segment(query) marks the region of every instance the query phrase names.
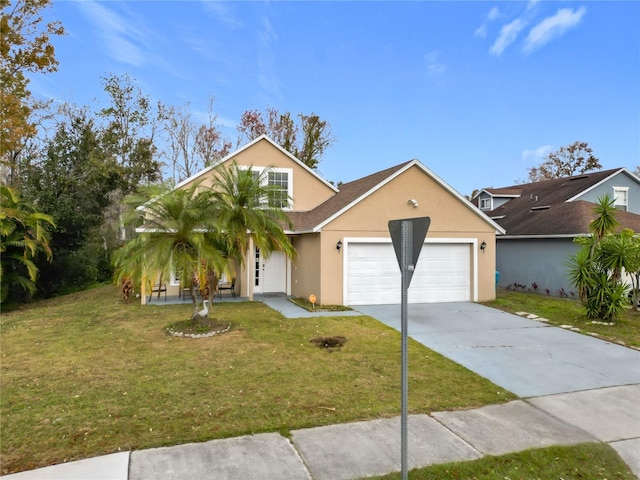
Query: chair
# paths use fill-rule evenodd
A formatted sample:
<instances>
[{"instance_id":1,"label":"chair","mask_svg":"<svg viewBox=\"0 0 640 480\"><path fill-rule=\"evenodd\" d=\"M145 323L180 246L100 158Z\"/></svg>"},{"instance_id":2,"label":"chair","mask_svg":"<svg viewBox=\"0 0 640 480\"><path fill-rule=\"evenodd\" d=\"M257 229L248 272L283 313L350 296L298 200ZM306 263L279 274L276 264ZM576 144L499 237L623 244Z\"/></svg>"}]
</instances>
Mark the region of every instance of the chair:
<instances>
[{"instance_id":1,"label":"chair","mask_svg":"<svg viewBox=\"0 0 640 480\"><path fill-rule=\"evenodd\" d=\"M188 298L186 297L192 298L192 292L190 287L184 287L182 284L180 287L179 295L182 299L184 301Z\"/></svg>"},{"instance_id":2,"label":"chair","mask_svg":"<svg viewBox=\"0 0 640 480\"><path fill-rule=\"evenodd\" d=\"M167 288L166 284L158 283L153 286L148 301L150 301L153 295L153 293L158 293L157 299L158 298L159 300L161 292L164 292L164 297L165 303L167 300Z\"/></svg>"},{"instance_id":3,"label":"chair","mask_svg":"<svg viewBox=\"0 0 640 480\"><path fill-rule=\"evenodd\" d=\"M230 291L233 298L236 298L235 289L235 279L232 279L231 283L227 282L219 282L218 287L218 291L219 297L221 300L222 295L222 291Z\"/></svg>"}]
</instances>

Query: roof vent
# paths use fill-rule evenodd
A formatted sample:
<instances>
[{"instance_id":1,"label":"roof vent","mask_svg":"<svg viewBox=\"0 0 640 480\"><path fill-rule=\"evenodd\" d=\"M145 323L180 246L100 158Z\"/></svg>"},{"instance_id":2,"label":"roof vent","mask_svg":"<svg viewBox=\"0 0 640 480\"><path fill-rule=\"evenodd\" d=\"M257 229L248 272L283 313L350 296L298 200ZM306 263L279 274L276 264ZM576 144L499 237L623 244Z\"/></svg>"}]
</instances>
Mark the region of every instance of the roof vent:
<instances>
[{"instance_id":1,"label":"roof vent","mask_svg":"<svg viewBox=\"0 0 640 480\"><path fill-rule=\"evenodd\" d=\"M550 209L550 205L545 205L547 206L537 206L531 207L530 211L534 212L532 211L546 210Z\"/></svg>"},{"instance_id":2,"label":"roof vent","mask_svg":"<svg viewBox=\"0 0 640 480\"><path fill-rule=\"evenodd\" d=\"M577 180L582 179L588 178L588 175L579 175L581 176L577 176L569 178L569 181Z\"/></svg>"}]
</instances>

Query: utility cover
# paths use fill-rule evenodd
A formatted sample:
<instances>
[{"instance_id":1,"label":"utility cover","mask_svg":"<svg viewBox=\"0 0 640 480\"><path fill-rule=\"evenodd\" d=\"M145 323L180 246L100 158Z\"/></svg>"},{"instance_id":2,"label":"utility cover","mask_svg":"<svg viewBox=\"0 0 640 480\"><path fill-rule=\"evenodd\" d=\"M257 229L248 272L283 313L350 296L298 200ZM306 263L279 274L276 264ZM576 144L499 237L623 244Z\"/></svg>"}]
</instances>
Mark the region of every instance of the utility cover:
<instances>
[{"instance_id":1,"label":"utility cover","mask_svg":"<svg viewBox=\"0 0 640 480\"><path fill-rule=\"evenodd\" d=\"M419 217L417 218L403 219L393 220L389 221L388 226L399 266L403 276L406 276L406 286L408 287L411 281L416 264L428 230L430 225L430 217ZM409 252L410 258L406 259L408 265L402 265L403 257L403 247Z\"/></svg>"}]
</instances>

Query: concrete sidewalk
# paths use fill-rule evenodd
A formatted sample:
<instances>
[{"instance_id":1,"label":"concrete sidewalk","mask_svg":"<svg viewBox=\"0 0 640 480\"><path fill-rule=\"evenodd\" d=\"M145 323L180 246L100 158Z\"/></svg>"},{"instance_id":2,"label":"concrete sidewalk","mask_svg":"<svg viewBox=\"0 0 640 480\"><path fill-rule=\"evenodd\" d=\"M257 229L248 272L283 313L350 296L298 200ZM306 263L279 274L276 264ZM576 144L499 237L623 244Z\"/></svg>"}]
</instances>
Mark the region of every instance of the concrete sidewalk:
<instances>
[{"instance_id":1,"label":"concrete sidewalk","mask_svg":"<svg viewBox=\"0 0 640 480\"><path fill-rule=\"evenodd\" d=\"M234 480L238 479L347 480L400 471L400 418L392 418L319 427L292 431L291 440L275 432L170 447L119 453L2 477L8 480L156 480L197 479ZM473 460L486 455L497 455L553 445L568 445L585 442L606 442L615 448L636 475L640 477L640 385L630 385L519 400L466 411L440 412L429 415L412 415L409 419L409 466L413 468L442 463Z\"/></svg>"}]
</instances>

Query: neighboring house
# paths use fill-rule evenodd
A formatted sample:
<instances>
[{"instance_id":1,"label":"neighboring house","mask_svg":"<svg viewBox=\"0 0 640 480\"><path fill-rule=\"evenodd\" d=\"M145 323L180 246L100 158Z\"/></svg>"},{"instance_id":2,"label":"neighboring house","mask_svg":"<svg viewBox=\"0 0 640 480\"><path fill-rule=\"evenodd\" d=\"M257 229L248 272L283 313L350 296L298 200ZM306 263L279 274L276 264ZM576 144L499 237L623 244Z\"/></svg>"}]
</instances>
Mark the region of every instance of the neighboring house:
<instances>
[{"instance_id":1,"label":"neighboring house","mask_svg":"<svg viewBox=\"0 0 640 480\"><path fill-rule=\"evenodd\" d=\"M500 274L499 286L506 287L517 285L526 290L536 290L532 285L537 285L537 292L559 296L572 296L572 290L567 273L567 263L570 255L575 254L579 247L573 242L574 238L589 235L589 224L595 217L593 210L598 198L606 194L614 198L616 207L619 211L617 217L623 227L640 233L640 179L624 168L603 171L502 188L487 188L480 191L472 202L507 231L497 239L497 269Z\"/></svg>"},{"instance_id":2,"label":"neighboring house","mask_svg":"<svg viewBox=\"0 0 640 480\"><path fill-rule=\"evenodd\" d=\"M235 162L241 167L270 170L269 181L282 186L293 200L285 210L294 226L286 232L297 252L297 257L291 261L278 251L265 259L255 247L248 251L244 269L237 271L236 288L241 296L253 298L253 294L279 293L306 298L315 293L318 303L351 305L400 303L400 275L388 228L388 220L428 216L432 220L409 291L409 302L485 301L495 298L495 234L505 233L499 226L417 160L412 160L342 185L339 190L267 137L261 136L220 161L217 165ZM175 187L184 188L199 180L203 186L210 185L216 166L205 169ZM179 291L178 281L168 285L168 295L177 295Z\"/></svg>"}]
</instances>

